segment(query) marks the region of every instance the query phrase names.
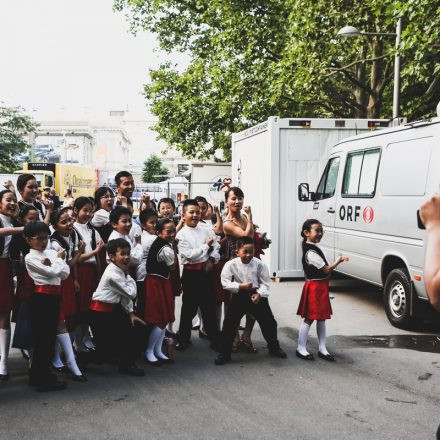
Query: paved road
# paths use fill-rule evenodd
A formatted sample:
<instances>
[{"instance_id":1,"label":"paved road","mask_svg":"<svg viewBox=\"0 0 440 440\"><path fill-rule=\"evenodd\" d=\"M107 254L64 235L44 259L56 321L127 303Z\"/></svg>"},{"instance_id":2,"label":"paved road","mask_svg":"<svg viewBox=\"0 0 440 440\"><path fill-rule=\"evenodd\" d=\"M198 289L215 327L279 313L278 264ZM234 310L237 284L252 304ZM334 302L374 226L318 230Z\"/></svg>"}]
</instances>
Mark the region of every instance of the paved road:
<instances>
[{"instance_id":1,"label":"paved road","mask_svg":"<svg viewBox=\"0 0 440 440\"><path fill-rule=\"evenodd\" d=\"M145 367L146 377L140 379L117 375L112 367L90 368L88 384L69 383L68 391L39 395L26 386L26 366L17 352L13 350L11 362L11 381L0 384L0 439L192 439L418 439L433 439L440 420L440 366L439 345L435 328L427 327L416 333L402 331L388 324L376 288L353 281L336 281L332 287L334 316L328 323L329 350L336 354L337 362L331 365L322 360L307 362L294 357L300 319L295 314L302 286L300 281L272 285L271 303L279 326L279 338L289 357L286 361L269 357L259 329L255 330L254 339L261 353L254 355L240 353L234 356L234 362L222 367L213 365L214 353L207 348L207 342L193 335L193 348L178 354L176 364L159 368ZM314 326L311 332L310 350L315 353L317 348Z\"/></svg>"}]
</instances>

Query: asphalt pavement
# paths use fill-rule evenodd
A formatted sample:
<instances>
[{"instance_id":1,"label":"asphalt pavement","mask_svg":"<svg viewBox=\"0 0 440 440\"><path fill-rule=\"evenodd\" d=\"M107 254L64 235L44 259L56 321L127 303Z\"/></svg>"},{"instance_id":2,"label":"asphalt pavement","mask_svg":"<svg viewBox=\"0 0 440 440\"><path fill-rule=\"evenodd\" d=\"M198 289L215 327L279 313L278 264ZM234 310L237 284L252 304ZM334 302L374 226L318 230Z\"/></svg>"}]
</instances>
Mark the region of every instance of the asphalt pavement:
<instances>
[{"instance_id":1,"label":"asphalt pavement","mask_svg":"<svg viewBox=\"0 0 440 440\"><path fill-rule=\"evenodd\" d=\"M412 333L392 327L387 321L377 288L352 280L332 281L332 303L334 315L327 323L328 349L337 356L335 364L318 359L312 362L295 358L295 351L300 319L296 312L303 282L272 283L270 302L278 325L280 341L289 358L285 360L270 357L257 324L253 336L259 354L240 353L233 355L233 362L222 367L214 365L215 353L208 348L208 341L198 339L198 332L193 332L193 345L183 353L176 353L176 363L158 368L145 365L146 377L136 378L119 375L113 366L88 367L88 384L70 382L67 391L38 394L27 386L27 366L17 350L11 350L10 382L0 383L0 439L168 439L400 439L435 439L435 433L440 422L440 341L436 325L428 324ZM309 351L317 353L316 327L312 325Z\"/></svg>"}]
</instances>

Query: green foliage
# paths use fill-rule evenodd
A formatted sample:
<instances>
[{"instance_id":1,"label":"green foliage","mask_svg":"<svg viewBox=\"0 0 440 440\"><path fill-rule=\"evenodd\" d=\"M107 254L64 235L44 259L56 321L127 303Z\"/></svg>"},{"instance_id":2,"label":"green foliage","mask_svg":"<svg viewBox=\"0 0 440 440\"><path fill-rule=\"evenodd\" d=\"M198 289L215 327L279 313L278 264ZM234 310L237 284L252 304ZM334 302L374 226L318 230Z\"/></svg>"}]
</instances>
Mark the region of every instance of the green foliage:
<instances>
[{"instance_id":1,"label":"green foliage","mask_svg":"<svg viewBox=\"0 0 440 440\"><path fill-rule=\"evenodd\" d=\"M31 147L25 139L25 135L35 132L37 126L31 117L24 114L22 109L17 107L8 107L0 106L0 172L7 173L12 172L20 168L18 161L16 160L16 156Z\"/></svg>"},{"instance_id":2,"label":"green foliage","mask_svg":"<svg viewBox=\"0 0 440 440\"><path fill-rule=\"evenodd\" d=\"M145 87L145 94L158 121L155 128L161 138L188 157L207 158L218 148L223 149L226 158L230 154L230 135L274 115L282 117L347 117L390 118L392 114L392 97L395 39L386 37L360 38L337 38L337 30L349 24L367 32L394 33L397 20L401 15L403 22L401 49L401 114L412 120L432 115L440 98L440 8L437 1L420 0L262 0L115 0L115 9L127 11L133 31L144 29L155 33L162 49L169 52L180 51L190 55L191 63L182 71L169 62L150 72L150 81Z\"/></svg>"},{"instance_id":3,"label":"green foliage","mask_svg":"<svg viewBox=\"0 0 440 440\"><path fill-rule=\"evenodd\" d=\"M166 180L166 175L168 177L169 171L163 164L161 159L155 154L151 154L145 162L144 160L144 165L143 169L142 180L145 183L155 183L160 182Z\"/></svg>"}]
</instances>

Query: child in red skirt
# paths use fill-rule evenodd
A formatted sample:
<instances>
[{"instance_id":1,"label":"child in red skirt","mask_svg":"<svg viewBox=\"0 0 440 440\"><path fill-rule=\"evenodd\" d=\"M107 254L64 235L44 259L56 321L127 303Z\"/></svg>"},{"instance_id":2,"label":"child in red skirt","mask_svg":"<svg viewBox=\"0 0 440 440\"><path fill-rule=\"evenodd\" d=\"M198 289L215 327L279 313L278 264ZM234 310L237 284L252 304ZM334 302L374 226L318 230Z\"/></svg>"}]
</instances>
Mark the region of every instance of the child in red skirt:
<instances>
[{"instance_id":1,"label":"child in red skirt","mask_svg":"<svg viewBox=\"0 0 440 440\"><path fill-rule=\"evenodd\" d=\"M79 285L77 281L77 263L80 256L84 251L85 243L79 240L78 235L73 228L74 219L71 215L71 209L67 207L53 213L51 217L51 222L55 231L51 236L51 249L60 252L65 250L66 257L65 260L70 269L70 274L66 279L61 281L61 295L62 295L59 320L56 339L55 352L52 364L56 371L64 373L70 372L74 380L80 382L85 382L86 380L77 365L74 354L68 329L68 325L73 332L74 327L74 323L77 313L77 309L76 292L79 291ZM65 353L66 367L60 357L61 351Z\"/></svg>"},{"instance_id":2,"label":"child in red skirt","mask_svg":"<svg viewBox=\"0 0 440 440\"><path fill-rule=\"evenodd\" d=\"M298 308L297 314L304 318L304 322L300 325L296 356L302 359L309 360L313 360L314 356L307 351L306 346L310 327L315 319L317 322L317 333L319 345L318 356L328 361L334 361L334 356L329 353L326 348L326 333L325 320L330 319L332 312L329 296L329 278L332 272L338 265L344 261L348 261L348 258L340 256L334 263L329 265L323 252L318 244L321 240L323 235L323 229L322 224L317 220L313 219L309 219L304 222L301 232L303 239L302 247L303 251L302 263L306 280Z\"/></svg>"},{"instance_id":3,"label":"child in red skirt","mask_svg":"<svg viewBox=\"0 0 440 440\"><path fill-rule=\"evenodd\" d=\"M77 280L79 284L79 296L78 323L75 329L75 343L77 351L82 352L95 348L90 337L87 318L92 296L98 285L101 272L99 264L99 254L105 245L101 239L100 235L89 223L93 215L93 211L94 207L92 201L87 197L81 196L76 199L74 203L74 211L76 218L74 225L74 229L78 233L79 239L85 243L85 248L83 253L79 256L77 272Z\"/></svg>"},{"instance_id":4,"label":"child in red skirt","mask_svg":"<svg viewBox=\"0 0 440 440\"><path fill-rule=\"evenodd\" d=\"M145 282L146 301L145 302L145 321L149 324L154 326L151 330L145 355L147 363L151 365L158 366L162 363L171 363L172 361L162 351L162 346L165 335L165 328L167 324L174 321L174 296L171 283L170 271L174 264L174 252L172 246L176 233L176 229L172 220L168 219L160 219L157 225L157 238L152 244L149 251L147 261L147 274Z\"/></svg>"},{"instance_id":5,"label":"child in red skirt","mask_svg":"<svg viewBox=\"0 0 440 440\"><path fill-rule=\"evenodd\" d=\"M0 380L9 380L8 367L8 360L11 334L10 323L10 317L14 301L14 291L12 267L11 261L9 257L9 251L12 235L23 232L23 227L15 227L14 217L17 215L18 207L15 194L9 190L0 191Z\"/></svg>"}]
</instances>

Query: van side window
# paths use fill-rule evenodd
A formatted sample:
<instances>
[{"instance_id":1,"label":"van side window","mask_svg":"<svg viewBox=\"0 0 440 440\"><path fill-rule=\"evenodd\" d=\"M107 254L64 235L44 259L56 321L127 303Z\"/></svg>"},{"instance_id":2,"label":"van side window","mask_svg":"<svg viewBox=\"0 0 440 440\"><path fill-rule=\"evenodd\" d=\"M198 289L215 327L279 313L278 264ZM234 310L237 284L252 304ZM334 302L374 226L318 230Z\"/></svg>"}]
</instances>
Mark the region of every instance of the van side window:
<instances>
[{"instance_id":1,"label":"van side window","mask_svg":"<svg viewBox=\"0 0 440 440\"><path fill-rule=\"evenodd\" d=\"M336 186L339 168L340 158L338 157L334 157L329 160L322 176L315 194L315 200L320 200L329 198L334 195Z\"/></svg>"},{"instance_id":2,"label":"van side window","mask_svg":"<svg viewBox=\"0 0 440 440\"><path fill-rule=\"evenodd\" d=\"M376 186L376 181L380 155L380 148L348 153L346 162L342 190L342 196L369 197L374 197Z\"/></svg>"}]
</instances>

